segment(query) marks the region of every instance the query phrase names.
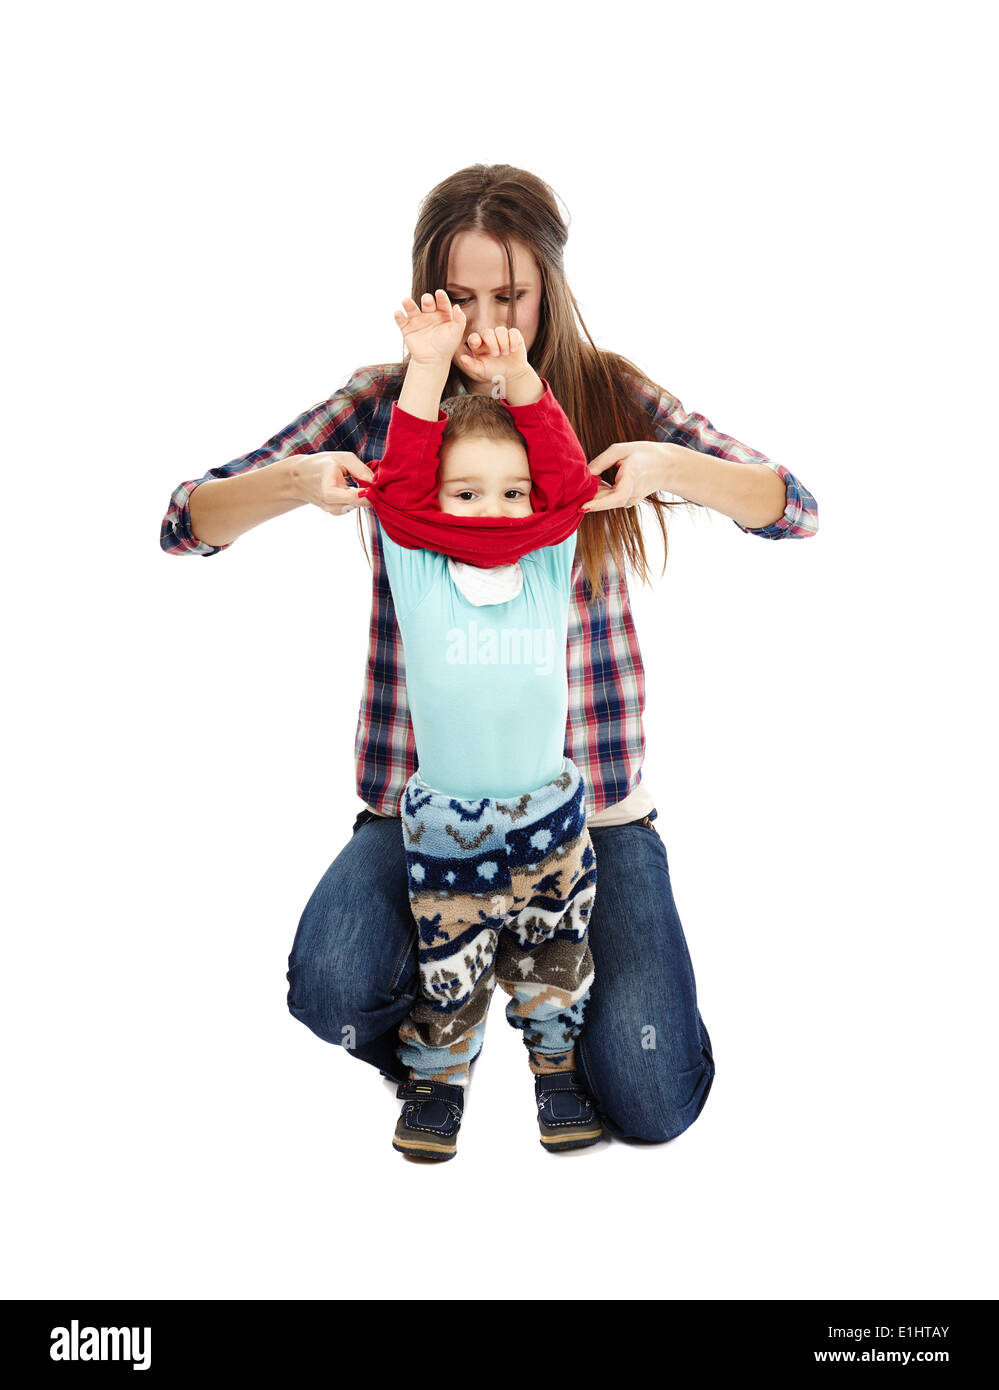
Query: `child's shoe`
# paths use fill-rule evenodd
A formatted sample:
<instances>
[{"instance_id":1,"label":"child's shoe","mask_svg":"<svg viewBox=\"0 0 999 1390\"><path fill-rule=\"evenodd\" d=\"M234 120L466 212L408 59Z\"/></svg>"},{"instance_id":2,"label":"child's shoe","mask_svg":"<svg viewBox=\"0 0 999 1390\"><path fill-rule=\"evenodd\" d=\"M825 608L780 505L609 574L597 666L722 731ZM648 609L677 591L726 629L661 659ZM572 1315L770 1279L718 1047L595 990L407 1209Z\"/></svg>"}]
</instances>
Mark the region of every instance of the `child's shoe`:
<instances>
[{"instance_id":1,"label":"child's shoe","mask_svg":"<svg viewBox=\"0 0 999 1390\"><path fill-rule=\"evenodd\" d=\"M463 1113L464 1092L462 1087L432 1081L410 1080L398 1086L397 1097L406 1100L393 1137L393 1148L406 1156L434 1160L447 1160L455 1156L457 1139Z\"/></svg>"},{"instance_id":2,"label":"child's shoe","mask_svg":"<svg viewBox=\"0 0 999 1390\"><path fill-rule=\"evenodd\" d=\"M599 1141L604 1133L602 1124L596 1113L596 1109L577 1071L536 1075L535 1092L539 1111L538 1118L542 1146L549 1151L559 1151L589 1146Z\"/></svg>"}]
</instances>

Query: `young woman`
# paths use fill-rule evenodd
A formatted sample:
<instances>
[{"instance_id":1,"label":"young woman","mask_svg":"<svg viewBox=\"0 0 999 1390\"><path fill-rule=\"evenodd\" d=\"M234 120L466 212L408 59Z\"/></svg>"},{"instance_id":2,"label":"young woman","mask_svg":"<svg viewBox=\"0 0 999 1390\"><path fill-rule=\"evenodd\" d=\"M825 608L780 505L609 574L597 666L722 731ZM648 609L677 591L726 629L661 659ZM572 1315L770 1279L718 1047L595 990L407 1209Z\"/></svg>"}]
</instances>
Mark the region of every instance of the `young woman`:
<instances>
[{"instance_id":1,"label":"young woman","mask_svg":"<svg viewBox=\"0 0 999 1390\"><path fill-rule=\"evenodd\" d=\"M626 583L626 569L650 579L638 508L644 501L667 542L665 494L725 513L745 533L775 539L810 536L819 525L815 499L784 466L716 431L623 356L595 347L562 269L567 231L551 189L534 175L508 165L475 165L446 178L423 201L414 237L412 295L443 289L464 311L467 328L442 396L491 390L490 382L463 373L460 358L487 356L486 331L501 324L521 330L534 371L549 381L599 476L610 472L579 530L567 648L569 703L565 751L583 774L600 884L589 926L596 981L577 1064L611 1135L660 1143L682 1134L703 1109L715 1071L710 1039L698 1009L693 969L672 894L666 849L653 824L657 814L653 793L643 780L645 676ZM398 1029L419 991L417 939L409 899L398 801L418 762L405 691L403 649L375 529L371 531L372 603L366 677L355 738L356 790L363 803L348 841L315 889L302 915L289 959L289 1009L311 1030L400 1082L406 1079L394 1052ZM355 487L374 476L364 460L380 458L406 363L359 368L334 395L310 408L258 450L178 486L163 522L161 544L168 553L214 555L263 521L308 502L336 515L367 508Z\"/></svg>"}]
</instances>

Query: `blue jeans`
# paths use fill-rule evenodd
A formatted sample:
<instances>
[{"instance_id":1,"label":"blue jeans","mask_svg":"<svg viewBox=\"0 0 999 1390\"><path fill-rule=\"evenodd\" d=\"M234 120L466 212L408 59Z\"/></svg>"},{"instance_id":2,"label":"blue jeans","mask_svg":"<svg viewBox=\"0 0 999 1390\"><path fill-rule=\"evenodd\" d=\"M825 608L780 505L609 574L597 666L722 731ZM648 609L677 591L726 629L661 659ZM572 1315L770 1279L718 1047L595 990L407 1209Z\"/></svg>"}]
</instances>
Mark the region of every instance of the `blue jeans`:
<instances>
[{"instance_id":1,"label":"blue jeans","mask_svg":"<svg viewBox=\"0 0 999 1390\"><path fill-rule=\"evenodd\" d=\"M694 974L672 892L666 850L653 824L655 810L645 819L618 826L589 827L598 867L598 888L588 930L595 975L582 1036L577 1043L577 1066L608 1130L618 1138L661 1143L677 1137L696 1120L708 1096L715 1071L709 1036L697 1007ZM403 1082L408 1074L396 1056L398 1029L419 996L418 935L408 896L405 852L400 818L376 816L364 807L356 816L351 837L315 889L301 917L289 959L288 1004L291 1013L325 1041L344 1046L351 1054Z\"/></svg>"}]
</instances>

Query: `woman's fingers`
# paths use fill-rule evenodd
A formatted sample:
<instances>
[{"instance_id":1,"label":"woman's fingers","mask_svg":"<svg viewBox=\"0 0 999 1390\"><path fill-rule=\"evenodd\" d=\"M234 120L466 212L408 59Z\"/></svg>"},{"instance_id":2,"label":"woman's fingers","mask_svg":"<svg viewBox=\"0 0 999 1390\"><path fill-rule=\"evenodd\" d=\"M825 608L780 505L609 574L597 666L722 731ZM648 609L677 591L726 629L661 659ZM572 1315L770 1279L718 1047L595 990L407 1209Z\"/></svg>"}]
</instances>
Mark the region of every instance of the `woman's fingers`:
<instances>
[{"instance_id":1,"label":"woman's fingers","mask_svg":"<svg viewBox=\"0 0 999 1390\"><path fill-rule=\"evenodd\" d=\"M617 464L629 454L634 446L627 443L616 443L609 446L596 457L588 463L589 470L593 473L601 473L611 466Z\"/></svg>"},{"instance_id":2,"label":"woman's fingers","mask_svg":"<svg viewBox=\"0 0 999 1390\"><path fill-rule=\"evenodd\" d=\"M317 451L313 454L308 456L320 465L332 463L343 474L349 473L353 476L373 482L375 476L369 465L362 460L354 453L347 451Z\"/></svg>"},{"instance_id":3,"label":"woman's fingers","mask_svg":"<svg viewBox=\"0 0 999 1390\"><path fill-rule=\"evenodd\" d=\"M348 506L371 505L370 500L362 489L357 489L344 486L343 487L327 488L324 499L327 504L337 506Z\"/></svg>"},{"instance_id":4,"label":"woman's fingers","mask_svg":"<svg viewBox=\"0 0 999 1390\"><path fill-rule=\"evenodd\" d=\"M327 489L323 496L316 504L323 510L337 516L359 509L371 509L371 503L369 498L359 494L357 489L344 488L340 489Z\"/></svg>"},{"instance_id":5,"label":"woman's fingers","mask_svg":"<svg viewBox=\"0 0 999 1390\"><path fill-rule=\"evenodd\" d=\"M608 483L604 480L598 479L600 489L589 502L582 506L583 511L605 510L617 507L629 507L632 503L632 490L629 482L621 476L621 469L613 485Z\"/></svg>"}]
</instances>

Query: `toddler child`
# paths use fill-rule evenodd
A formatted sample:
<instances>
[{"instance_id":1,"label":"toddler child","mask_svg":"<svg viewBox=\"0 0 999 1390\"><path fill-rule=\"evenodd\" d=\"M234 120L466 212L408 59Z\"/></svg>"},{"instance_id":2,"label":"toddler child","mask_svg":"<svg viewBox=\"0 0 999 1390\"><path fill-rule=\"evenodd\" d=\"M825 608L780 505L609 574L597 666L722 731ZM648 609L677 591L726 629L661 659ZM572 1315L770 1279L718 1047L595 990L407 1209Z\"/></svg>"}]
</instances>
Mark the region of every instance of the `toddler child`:
<instances>
[{"instance_id":1,"label":"toddler child","mask_svg":"<svg viewBox=\"0 0 999 1390\"><path fill-rule=\"evenodd\" d=\"M405 655L407 691L420 764L403 791L401 813L410 901L418 929L420 997L400 1031L397 1053L411 1077L396 1093L405 1101L392 1144L410 1158L453 1158L471 1064L481 1047L489 1003L497 981L510 996L506 1017L523 1035L535 1084L541 1142L549 1152L597 1143L603 1128L576 1067L575 1048L593 975L587 925L596 891L596 859L585 822L585 794L579 769L563 752L568 703L565 654L575 533L599 484L561 407L529 364L522 334L501 327L484 335L494 357L461 359L472 375L504 382L501 399L471 393L448 400L450 416L440 409L440 395L464 331L464 313L439 291L395 314L410 354L404 386L392 412L383 458L372 466L375 481L362 486L377 524Z\"/></svg>"}]
</instances>

